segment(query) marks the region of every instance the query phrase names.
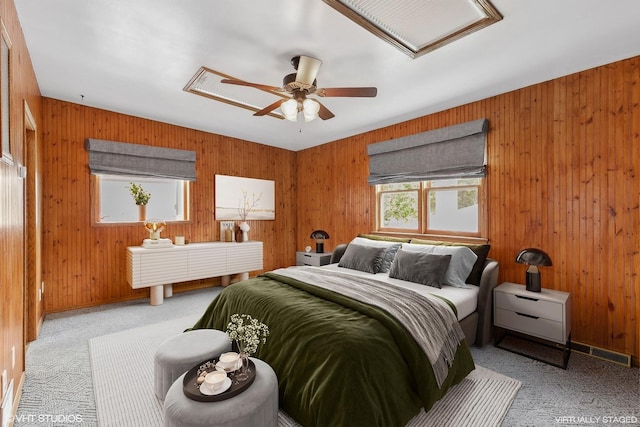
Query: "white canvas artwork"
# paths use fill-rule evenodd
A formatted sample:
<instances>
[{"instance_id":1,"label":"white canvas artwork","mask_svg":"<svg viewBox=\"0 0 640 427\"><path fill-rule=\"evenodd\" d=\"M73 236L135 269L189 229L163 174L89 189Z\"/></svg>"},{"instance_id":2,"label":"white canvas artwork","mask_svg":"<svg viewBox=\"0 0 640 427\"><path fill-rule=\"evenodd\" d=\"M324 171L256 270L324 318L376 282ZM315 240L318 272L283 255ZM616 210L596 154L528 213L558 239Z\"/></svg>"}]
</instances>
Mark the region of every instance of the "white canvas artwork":
<instances>
[{"instance_id":1,"label":"white canvas artwork","mask_svg":"<svg viewBox=\"0 0 640 427\"><path fill-rule=\"evenodd\" d=\"M215 175L215 220L275 220L275 182L271 180L267 180L221 175Z\"/></svg>"}]
</instances>

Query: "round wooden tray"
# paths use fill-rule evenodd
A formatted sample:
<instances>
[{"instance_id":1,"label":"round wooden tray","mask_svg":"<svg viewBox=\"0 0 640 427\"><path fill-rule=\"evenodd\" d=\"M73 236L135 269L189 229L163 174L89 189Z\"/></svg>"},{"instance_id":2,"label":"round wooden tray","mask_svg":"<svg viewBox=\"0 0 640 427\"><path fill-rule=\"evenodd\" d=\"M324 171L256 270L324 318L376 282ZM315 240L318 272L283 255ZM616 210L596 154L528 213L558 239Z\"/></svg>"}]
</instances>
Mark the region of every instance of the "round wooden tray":
<instances>
[{"instance_id":1,"label":"round wooden tray","mask_svg":"<svg viewBox=\"0 0 640 427\"><path fill-rule=\"evenodd\" d=\"M190 399L203 402L212 402L225 400L235 396L241 393L251 385L255 379L256 373L256 368L254 362L249 359L248 370L249 378L244 381L237 381L235 378L235 372L228 373L228 376L231 380L232 384L227 390L219 394L213 395L206 395L200 392L199 387L197 383L198 373L202 365L210 363L212 368L206 370L212 372L219 358L214 358L202 361L192 368L185 374L183 382L183 392Z\"/></svg>"}]
</instances>

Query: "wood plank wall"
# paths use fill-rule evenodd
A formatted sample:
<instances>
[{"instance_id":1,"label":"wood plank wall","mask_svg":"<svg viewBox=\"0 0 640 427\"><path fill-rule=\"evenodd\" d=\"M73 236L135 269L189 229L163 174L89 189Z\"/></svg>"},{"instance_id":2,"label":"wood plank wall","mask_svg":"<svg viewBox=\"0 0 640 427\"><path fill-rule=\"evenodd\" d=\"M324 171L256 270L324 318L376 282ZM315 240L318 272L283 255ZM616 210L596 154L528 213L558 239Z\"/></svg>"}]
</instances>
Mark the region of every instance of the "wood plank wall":
<instances>
[{"instance_id":1,"label":"wood plank wall","mask_svg":"<svg viewBox=\"0 0 640 427\"><path fill-rule=\"evenodd\" d=\"M44 259L43 276L45 283L45 312L52 312L102 304L129 299L148 297L149 289L132 290L126 281L126 246L140 245L147 233L141 225L91 226L90 175L85 140L92 138L196 151L196 181L191 184L191 222L182 224L170 223L162 237L184 236L188 242L219 240L219 222L214 219L214 174L220 174L274 180L276 195L276 219L272 221L250 221L250 239L264 241L264 268L268 270L295 263L295 199L296 153L262 145L56 100L44 98L43 105L43 170ZM219 284L219 279L181 284L175 287L175 291Z\"/></svg>"},{"instance_id":2,"label":"wood plank wall","mask_svg":"<svg viewBox=\"0 0 640 427\"><path fill-rule=\"evenodd\" d=\"M25 102L28 106L37 123L41 119L41 97L13 0L3 1L0 5L0 16L11 42L10 59L10 135L12 163L0 162L0 247L2 255L2 262L0 270L0 372L7 371L9 381L13 380L15 404L19 398L19 390L25 367L24 361L25 339L25 283L24 279L26 264L25 232L26 180L19 178L18 167L28 164L26 153L24 135L24 120ZM0 401L5 398L7 384L0 388ZM15 366L13 363L12 350L15 346Z\"/></svg>"},{"instance_id":3,"label":"wood plank wall","mask_svg":"<svg viewBox=\"0 0 640 427\"><path fill-rule=\"evenodd\" d=\"M362 233L374 230L373 192L367 184L368 168L366 145L485 117L491 122L488 137L488 201L490 256L500 261L500 281L524 282L525 267L514 263L517 252L526 247L542 248L551 256L554 266L541 269L543 287L571 292L573 300L572 315L573 340L632 355L636 364L640 351L638 320L640 313L638 278L640 262L640 57L635 57L370 132L298 152L297 250L312 243L308 234L317 227L326 230L332 237L324 243L327 250Z\"/></svg>"}]
</instances>

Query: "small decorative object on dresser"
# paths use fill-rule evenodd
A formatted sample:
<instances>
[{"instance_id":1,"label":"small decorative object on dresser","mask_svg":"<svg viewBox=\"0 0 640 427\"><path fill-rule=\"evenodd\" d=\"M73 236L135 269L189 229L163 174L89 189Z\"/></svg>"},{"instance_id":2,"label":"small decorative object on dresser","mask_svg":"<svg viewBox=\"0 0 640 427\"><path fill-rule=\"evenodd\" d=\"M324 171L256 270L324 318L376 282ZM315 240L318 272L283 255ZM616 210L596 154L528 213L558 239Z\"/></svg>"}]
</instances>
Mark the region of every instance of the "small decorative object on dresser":
<instances>
[{"instance_id":1,"label":"small decorative object on dresser","mask_svg":"<svg viewBox=\"0 0 640 427\"><path fill-rule=\"evenodd\" d=\"M566 369L571 351L571 338L570 294L562 291L543 289L537 294L532 294L526 290L524 285L506 282L494 288L494 325L505 330L502 335L496 334L495 346L537 360ZM508 347L500 346L502 340L512 331L519 333L518 337L527 340L527 336L539 338L536 343L563 351L563 362L559 365Z\"/></svg>"}]
</instances>

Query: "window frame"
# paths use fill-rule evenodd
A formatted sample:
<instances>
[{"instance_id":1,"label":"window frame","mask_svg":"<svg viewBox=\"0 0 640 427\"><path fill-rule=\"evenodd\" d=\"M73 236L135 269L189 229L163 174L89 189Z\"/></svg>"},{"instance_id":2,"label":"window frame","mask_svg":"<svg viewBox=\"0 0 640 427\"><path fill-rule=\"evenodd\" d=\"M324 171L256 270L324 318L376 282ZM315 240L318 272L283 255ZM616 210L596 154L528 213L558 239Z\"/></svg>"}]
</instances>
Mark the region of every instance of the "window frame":
<instances>
[{"instance_id":1,"label":"window frame","mask_svg":"<svg viewBox=\"0 0 640 427\"><path fill-rule=\"evenodd\" d=\"M90 174L91 198L91 210L92 226L99 227L130 226L139 226L145 222L136 220L128 221L100 221L101 209L100 200L101 202L101 194L100 175ZM181 220L167 220L166 224L186 224L191 223L190 201L191 197L190 193L191 191L190 181L186 180L175 180L182 181L184 186L183 191L184 196L183 207L185 219ZM126 178L131 181L135 181L139 177L129 176Z\"/></svg>"},{"instance_id":2,"label":"window frame","mask_svg":"<svg viewBox=\"0 0 640 427\"><path fill-rule=\"evenodd\" d=\"M3 69L6 61L6 72L0 71L0 136L2 147L2 154L0 160L5 163L10 165L14 164L11 144L11 114L10 110L11 102L11 56L12 44L5 26L4 21L0 18L0 42L7 47L0 50L0 62ZM6 92L6 105L4 103Z\"/></svg>"},{"instance_id":3,"label":"window frame","mask_svg":"<svg viewBox=\"0 0 640 427\"><path fill-rule=\"evenodd\" d=\"M376 225L375 230L380 233L401 234L439 237L460 237L486 239L488 235L487 216L487 212L486 178L479 178L479 185L459 185L452 186L434 185L432 184L444 180L421 181L414 181L419 183L419 188L412 190L389 190L385 191L381 189L384 184L378 184L374 186L375 198ZM458 190L469 189L477 187L478 197L478 232L469 232L450 230L440 230L430 229L428 224L429 206L429 192L433 190L448 190L453 189ZM383 227L382 220L382 198L384 194L403 192L418 191L418 225L417 229Z\"/></svg>"}]
</instances>

